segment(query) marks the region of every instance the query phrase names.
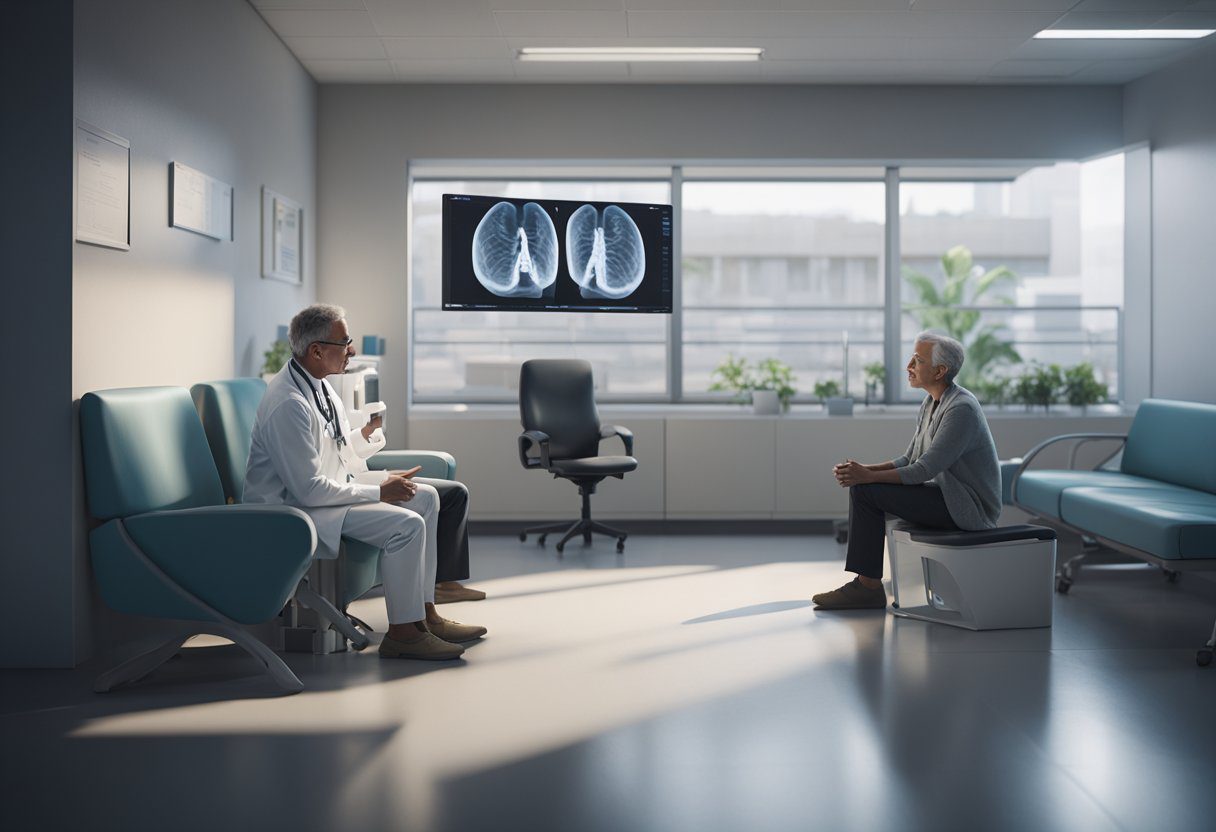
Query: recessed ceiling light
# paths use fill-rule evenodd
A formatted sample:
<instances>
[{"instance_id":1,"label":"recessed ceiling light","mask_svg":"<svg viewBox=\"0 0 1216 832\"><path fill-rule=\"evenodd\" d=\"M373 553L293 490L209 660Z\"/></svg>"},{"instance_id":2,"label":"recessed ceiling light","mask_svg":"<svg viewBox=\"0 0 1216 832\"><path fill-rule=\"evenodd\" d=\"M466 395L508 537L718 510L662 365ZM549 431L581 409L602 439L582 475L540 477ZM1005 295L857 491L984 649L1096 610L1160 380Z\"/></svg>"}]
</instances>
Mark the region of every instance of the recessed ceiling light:
<instances>
[{"instance_id":1,"label":"recessed ceiling light","mask_svg":"<svg viewBox=\"0 0 1216 832\"><path fill-rule=\"evenodd\" d=\"M525 47L518 50L517 59L522 61L583 62L726 62L759 61L764 50L760 48L744 47Z\"/></svg>"},{"instance_id":2,"label":"recessed ceiling light","mask_svg":"<svg viewBox=\"0 0 1216 832\"><path fill-rule=\"evenodd\" d=\"M1044 29L1033 36L1037 39L1198 39L1213 34L1216 30L1210 29Z\"/></svg>"}]
</instances>

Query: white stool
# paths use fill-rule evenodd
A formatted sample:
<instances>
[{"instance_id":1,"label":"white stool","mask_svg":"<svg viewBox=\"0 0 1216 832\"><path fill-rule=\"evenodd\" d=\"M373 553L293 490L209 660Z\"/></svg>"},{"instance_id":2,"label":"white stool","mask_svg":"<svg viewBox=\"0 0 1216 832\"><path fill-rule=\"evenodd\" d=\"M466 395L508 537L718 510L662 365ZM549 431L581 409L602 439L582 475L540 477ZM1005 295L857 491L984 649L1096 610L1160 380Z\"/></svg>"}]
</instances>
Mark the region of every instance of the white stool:
<instances>
[{"instance_id":1,"label":"white stool","mask_svg":"<svg viewBox=\"0 0 1216 832\"><path fill-rule=\"evenodd\" d=\"M893 615L942 623L973 630L1051 627L1055 569L1056 535L1053 529L1031 525L1019 525L980 531L949 531L914 527L896 519L887 522L887 544L894 601L892 608Z\"/></svg>"}]
</instances>

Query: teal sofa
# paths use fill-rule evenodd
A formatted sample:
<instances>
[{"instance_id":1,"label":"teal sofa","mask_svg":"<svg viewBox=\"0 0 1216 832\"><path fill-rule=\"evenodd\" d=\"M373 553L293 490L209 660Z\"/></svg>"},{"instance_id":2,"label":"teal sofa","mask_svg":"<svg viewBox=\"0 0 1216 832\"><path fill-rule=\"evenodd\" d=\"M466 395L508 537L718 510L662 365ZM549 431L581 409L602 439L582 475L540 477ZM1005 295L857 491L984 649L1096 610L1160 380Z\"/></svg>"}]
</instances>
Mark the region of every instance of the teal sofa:
<instances>
[{"instance_id":1,"label":"teal sofa","mask_svg":"<svg viewBox=\"0 0 1216 832\"><path fill-rule=\"evenodd\" d=\"M240 378L201 383L192 386L191 394L218 469L224 494L229 503L239 503L242 495L254 421L267 384L260 378ZM379 550L363 542L344 538L335 574L316 575L317 588L325 600L313 599L317 603L331 602L342 615L336 617L325 615L358 649L367 644L366 640L353 626L352 621L369 630L366 624L350 616L347 610L349 604L379 584ZM443 479L455 479L456 461L452 455L441 451L382 451L368 460L368 467L375 470L407 469L417 465L422 466L419 476Z\"/></svg>"},{"instance_id":2,"label":"teal sofa","mask_svg":"<svg viewBox=\"0 0 1216 832\"><path fill-rule=\"evenodd\" d=\"M213 634L229 639L250 653L285 693L299 692L304 686L282 660L246 628L274 619L293 595L311 563L317 540L314 526L306 514L292 507L224 505L224 492L203 431L187 390L171 386L95 391L80 400L80 426L88 512L95 522L89 534L90 559L100 595L108 606L123 613L164 620L165 638L161 643L99 676L93 689L101 693L142 678L178 653L186 639L198 634Z\"/></svg>"},{"instance_id":3,"label":"teal sofa","mask_svg":"<svg viewBox=\"0 0 1216 832\"><path fill-rule=\"evenodd\" d=\"M1068 434L1048 439L1034 448L1014 467L1007 462L1003 472L1008 478L1007 501L1046 523L1071 530L1108 547L1160 566L1173 581L1181 571L1216 570L1216 405L1153 399L1142 402L1127 434ZM1046 447L1063 442L1079 443L1110 440L1118 443L1113 454L1094 470L1032 470L1031 463ZM1057 591L1066 593L1072 582L1075 559L1064 565L1057 579ZM1210 665L1216 640L1216 625L1211 636L1196 658L1200 665ZM1119 449L1122 457L1113 463Z\"/></svg>"}]
</instances>

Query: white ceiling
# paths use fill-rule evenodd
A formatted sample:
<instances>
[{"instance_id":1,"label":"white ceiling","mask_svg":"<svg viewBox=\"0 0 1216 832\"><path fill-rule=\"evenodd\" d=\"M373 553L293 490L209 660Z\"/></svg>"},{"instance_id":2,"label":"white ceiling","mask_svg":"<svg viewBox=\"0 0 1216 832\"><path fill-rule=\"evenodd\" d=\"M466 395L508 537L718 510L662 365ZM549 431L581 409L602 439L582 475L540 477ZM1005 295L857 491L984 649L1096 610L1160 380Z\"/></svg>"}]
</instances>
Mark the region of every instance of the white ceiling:
<instances>
[{"instance_id":1,"label":"white ceiling","mask_svg":"<svg viewBox=\"0 0 1216 832\"><path fill-rule=\"evenodd\" d=\"M876 83L887 84L1124 83L1154 71L1216 39L1216 35L1197 41L1087 41L1031 40L1043 28L1216 28L1216 0L249 0L315 78L321 83ZM525 46L623 46L754 46L766 49L758 63L676 64L520 63L515 50Z\"/></svg>"}]
</instances>

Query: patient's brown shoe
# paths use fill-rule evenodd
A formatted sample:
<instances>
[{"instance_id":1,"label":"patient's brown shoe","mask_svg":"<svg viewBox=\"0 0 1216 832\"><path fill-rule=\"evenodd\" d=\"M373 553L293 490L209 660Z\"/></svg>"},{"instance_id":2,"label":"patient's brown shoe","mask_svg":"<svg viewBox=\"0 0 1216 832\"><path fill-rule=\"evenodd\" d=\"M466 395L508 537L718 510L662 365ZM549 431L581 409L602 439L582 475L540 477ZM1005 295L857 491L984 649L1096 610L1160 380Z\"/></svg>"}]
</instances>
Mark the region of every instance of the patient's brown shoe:
<instances>
[{"instance_id":1,"label":"patient's brown shoe","mask_svg":"<svg viewBox=\"0 0 1216 832\"><path fill-rule=\"evenodd\" d=\"M416 639L406 642L398 641L385 636L379 647L379 656L386 658L400 658L439 661L455 659L460 657L465 650L458 645L450 643L429 632L424 632Z\"/></svg>"},{"instance_id":2,"label":"patient's brown shoe","mask_svg":"<svg viewBox=\"0 0 1216 832\"><path fill-rule=\"evenodd\" d=\"M487 632L486 627L475 625L468 625L445 619L441 619L440 623L427 622L427 627L434 635L447 642L456 643L468 642L484 636Z\"/></svg>"},{"instance_id":3,"label":"patient's brown shoe","mask_svg":"<svg viewBox=\"0 0 1216 832\"><path fill-rule=\"evenodd\" d=\"M864 587L857 578L836 590L814 595L812 599L817 609L830 610L871 609L885 609L887 602L885 590L881 587L871 589Z\"/></svg>"},{"instance_id":4,"label":"patient's brown shoe","mask_svg":"<svg viewBox=\"0 0 1216 832\"><path fill-rule=\"evenodd\" d=\"M436 586L434 603L439 604L469 601L477 601L485 599L487 593L466 586L458 584L451 588Z\"/></svg>"}]
</instances>

